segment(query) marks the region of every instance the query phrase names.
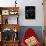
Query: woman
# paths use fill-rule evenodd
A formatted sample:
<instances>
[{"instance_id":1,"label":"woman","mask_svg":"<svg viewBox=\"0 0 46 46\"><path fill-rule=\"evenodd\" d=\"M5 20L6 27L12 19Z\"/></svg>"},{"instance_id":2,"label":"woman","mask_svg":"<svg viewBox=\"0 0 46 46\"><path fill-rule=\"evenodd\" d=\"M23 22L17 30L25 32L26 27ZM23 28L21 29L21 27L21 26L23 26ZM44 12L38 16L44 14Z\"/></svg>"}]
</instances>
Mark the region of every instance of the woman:
<instances>
[{"instance_id":1,"label":"woman","mask_svg":"<svg viewBox=\"0 0 46 46\"><path fill-rule=\"evenodd\" d=\"M41 46L40 42L38 41L36 33L30 28L28 29L26 30L28 31L26 31L21 43L22 46Z\"/></svg>"}]
</instances>

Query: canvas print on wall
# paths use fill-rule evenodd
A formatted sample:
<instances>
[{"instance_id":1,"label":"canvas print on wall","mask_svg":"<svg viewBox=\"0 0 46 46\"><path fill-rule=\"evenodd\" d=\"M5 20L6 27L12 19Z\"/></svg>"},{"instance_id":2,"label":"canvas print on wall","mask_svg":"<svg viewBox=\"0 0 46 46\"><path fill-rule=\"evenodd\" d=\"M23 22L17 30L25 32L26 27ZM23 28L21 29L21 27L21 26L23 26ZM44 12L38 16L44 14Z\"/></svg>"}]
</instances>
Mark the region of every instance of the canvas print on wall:
<instances>
[{"instance_id":1,"label":"canvas print on wall","mask_svg":"<svg viewBox=\"0 0 46 46\"><path fill-rule=\"evenodd\" d=\"M35 6L25 6L25 19L35 19Z\"/></svg>"}]
</instances>

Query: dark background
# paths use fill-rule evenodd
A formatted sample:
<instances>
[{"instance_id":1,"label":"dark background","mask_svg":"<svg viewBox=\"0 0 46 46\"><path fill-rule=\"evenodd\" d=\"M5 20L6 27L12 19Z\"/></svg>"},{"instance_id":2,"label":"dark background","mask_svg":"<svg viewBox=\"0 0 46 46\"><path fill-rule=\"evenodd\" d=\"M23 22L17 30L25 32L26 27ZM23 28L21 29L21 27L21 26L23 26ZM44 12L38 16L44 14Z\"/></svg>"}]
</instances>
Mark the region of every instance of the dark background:
<instances>
[{"instance_id":1,"label":"dark background","mask_svg":"<svg viewBox=\"0 0 46 46\"><path fill-rule=\"evenodd\" d=\"M35 6L25 6L25 18L28 19L35 19Z\"/></svg>"}]
</instances>

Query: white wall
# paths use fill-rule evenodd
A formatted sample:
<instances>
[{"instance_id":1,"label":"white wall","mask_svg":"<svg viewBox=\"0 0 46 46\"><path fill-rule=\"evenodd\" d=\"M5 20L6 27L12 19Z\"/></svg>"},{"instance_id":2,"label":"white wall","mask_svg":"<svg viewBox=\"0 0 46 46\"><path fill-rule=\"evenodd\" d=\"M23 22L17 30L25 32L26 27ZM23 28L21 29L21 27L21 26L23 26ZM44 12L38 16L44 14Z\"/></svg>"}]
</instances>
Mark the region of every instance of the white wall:
<instances>
[{"instance_id":1,"label":"white wall","mask_svg":"<svg viewBox=\"0 0 46 46\"><path fill-rule=\"evenodd\" d=\"M19 20L19 24L22 26L43 26L43 11L42 0L17 0L17 2L18 4L16 5L20 7L19 14L20 15ZM36 18L37 19L31 20L33 19L27 20L25 18L25 6L35 6L36 10L35 11L36 16L35 14ZM15 5L14 1L16 0L0 0L0 6L4 7L4 6L8 7L6 6L15 6Z\"/></svg>"},{"instance_id":2,"label":"white wall","mask_svg":"<svg viewBox=\"0 0 46 46\"><path fill-rule=\"evenodd\" d=\"M19 20L20 20L20 25L25 26L42 26L43 24L43 13L42 8L43 8L42 4L42 0L23 0L25 1L22 0L20 1L19 1L21 6L20 11L20 16ZM35 6L36 8L36 12L35 10L36 14L36 19L35 20L31 20L30 18L30 20L26 20L25 17L25 6ZM20 18L21 18L22 19L20 19Z\"/></svg>"}]
</instances>

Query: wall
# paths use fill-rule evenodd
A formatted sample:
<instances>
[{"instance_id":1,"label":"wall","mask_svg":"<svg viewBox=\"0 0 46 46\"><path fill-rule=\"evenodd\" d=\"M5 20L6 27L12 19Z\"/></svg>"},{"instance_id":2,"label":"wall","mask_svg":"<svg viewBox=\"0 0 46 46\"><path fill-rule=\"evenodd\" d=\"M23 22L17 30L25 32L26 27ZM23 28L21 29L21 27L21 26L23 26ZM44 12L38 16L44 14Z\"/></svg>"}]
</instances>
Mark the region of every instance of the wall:
<instances>
[{"instance_id":1,"label":"wall","mask_svg":"<svg viewBox=\"0 0 46 46\"><path fill-rule=\"evenodd\" d=\"M18 0L17 1L18 4L16 5L19 6L20 10L19 11L19 16L20 14L19 18L19 22L20 26L43 26L43 11L42 0L20 0L22 1ZM36 19L33 20L29 19L31 20L26 20L25 17L25 6L35 6L36 10L35 11L36 16L35 14ZM15 5L14 1L16 0L8 0L10 1L6 0L0 0L0 6L4 7L5 5L5 7L9 6L7 7L11 6L15 6Z\"/></svg>"},{"instance_id":2,"label":"wall","mask_svg":"<svg viewBox=\"0 0 46 46\"><path fill-rule=\"evenodd\" d=\"M43 12L42 8L43 8L42 4L42 0L24 0L26 1L20 0L22 1L19 1L21 5L20 12L20 18L19 17L20 22L19 24L23 26L42 26L43 24ZM34 20L26 20L25 17L25 6L35 6L36 8L36 12L35 10L36 14L36 19ZM20 19L21 18L21 21Z\"/></svg>"}]
</instances>

